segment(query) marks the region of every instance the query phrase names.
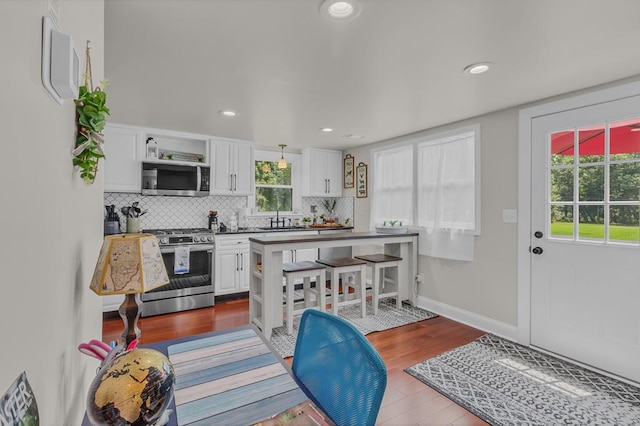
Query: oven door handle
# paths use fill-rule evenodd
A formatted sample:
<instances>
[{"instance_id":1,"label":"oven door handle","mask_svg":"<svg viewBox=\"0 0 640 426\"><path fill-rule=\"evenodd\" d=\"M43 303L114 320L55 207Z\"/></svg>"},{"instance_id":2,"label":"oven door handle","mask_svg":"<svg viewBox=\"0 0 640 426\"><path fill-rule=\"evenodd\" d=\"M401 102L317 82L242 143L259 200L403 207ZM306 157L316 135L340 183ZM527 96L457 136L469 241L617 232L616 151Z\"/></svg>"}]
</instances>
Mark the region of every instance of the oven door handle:
<instances>
[{"instance_id":1,"label":"oven door handle","mask_svg":"<svg viewBox=\"0 0 640 426\"><path fill-rule=\"evenodd\" d=\"M178 245L174 246L162 247L160 249L161 253L174 253L175 251L175 247L181 246L185 246L189 247L191 252L208 251L213 251L214 247L214 245L204 244L186 244L182 245Z\"/></svg>"}]
</instances>

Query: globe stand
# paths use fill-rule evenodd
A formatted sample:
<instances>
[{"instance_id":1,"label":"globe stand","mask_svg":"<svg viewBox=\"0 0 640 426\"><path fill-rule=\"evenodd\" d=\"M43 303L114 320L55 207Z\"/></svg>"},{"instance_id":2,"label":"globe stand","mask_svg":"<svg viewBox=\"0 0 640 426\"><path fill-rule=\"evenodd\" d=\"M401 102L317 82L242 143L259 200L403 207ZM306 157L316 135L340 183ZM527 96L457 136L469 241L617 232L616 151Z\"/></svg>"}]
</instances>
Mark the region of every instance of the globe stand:
<instances>
[{"instance_id":1,"label":"globe stand","mask_svg":"<svg viewBox=\"0 0 640 426\"><path fill-rule=\"evenodd\" d=\"M136 294L126 294L124 300L120 306L118 311L124 323L124 330L121 336L121 340L125 345L126 348L132 341L140 338L141 332L138 326L138 320L141 314L142 303L139 294L135 293Z\"/></svg>"}]
</instances>

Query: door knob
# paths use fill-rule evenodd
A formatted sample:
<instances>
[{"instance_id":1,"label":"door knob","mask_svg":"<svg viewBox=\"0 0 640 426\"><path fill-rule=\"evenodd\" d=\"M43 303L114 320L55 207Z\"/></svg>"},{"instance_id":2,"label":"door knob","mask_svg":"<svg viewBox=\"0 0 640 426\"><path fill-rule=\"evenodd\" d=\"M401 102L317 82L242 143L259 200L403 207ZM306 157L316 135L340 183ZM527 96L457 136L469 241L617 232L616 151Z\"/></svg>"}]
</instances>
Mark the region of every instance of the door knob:
<instances>
[{"instance_id":1,"label":"door knob","mask_svg":"<svg viewBox=\"0 0 640 426\"><path fill-rule=\"evenodd\" d=\"M543 237L543 233L540 231L536 231L534 234L535 237L538 238L538 239Z\"/></svg>"},{"instance_id":2,"label":"door knob","mask_svg":"<svg viewBox=\"0 0 640 426\"><path fill-rule=\"evenodd\" d=\"M533 253L537 255L539 255L543 253L543 249L540 247L534 247L532 250Z\"/></svg>"}]
</instances>

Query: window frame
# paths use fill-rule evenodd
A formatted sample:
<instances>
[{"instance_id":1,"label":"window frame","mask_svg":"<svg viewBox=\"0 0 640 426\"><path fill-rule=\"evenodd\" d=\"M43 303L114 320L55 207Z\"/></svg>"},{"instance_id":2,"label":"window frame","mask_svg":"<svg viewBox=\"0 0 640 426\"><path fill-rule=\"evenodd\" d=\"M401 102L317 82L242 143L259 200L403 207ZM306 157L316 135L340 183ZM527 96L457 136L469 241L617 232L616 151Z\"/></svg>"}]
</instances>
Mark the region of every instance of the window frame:
<instances>
[{"instance_id":1,"label":"window frame","mask_svg":"<svg viewBox=\"0 0 640 426\"><path fill-rule=\"evenodd\" d=\"M292 153L284 153L284 157L287 162L292 168L291 178L292 198L292 210L278 212L282 214L293 214L299 211L301 203L301 173L302 159L300 154ZM254 157L252 165L252 176L254 187L265 186L256 184L255 167L255 163L259 161L278 162L282 155L282 151L276 151L260 150L256 149L254 152ZM255 212L253 216L272 216L277 212L273 211L265 211L261 212L255 211L256 205L254 200L258 191L254 189L252 196L248 197L248 207L252 208ZM279 188L290 187L286 185L274 185L266 187L275 187Z\"/></svg>"},{"instance_id":2,"label":"window frame","mask_svg":"<svg viewBox=\"0 0 640 426\"><path fill-rule=\"evenodd\" d=\"M475 219L473 234L477 236L481 235L481 131L480 124L474 124L423 137L415 140L414 162L416 202L415 205L415 217L419 217L419 210L418 174L419 149L423 146L443 145L468 133L473 133L474 142L474 221Z\"/></svg>"},{"instance_id":3,"label":"window frame","mask_svg":"<svg viewBox=\"0 0 640 426\"><path fill-rule=\"evenodd\" d=\"M371 162L374 166L369 173L373 173L372 180L372 204L375 204L376 190L375 186L376 176L375 177L376 169L375 168L376 156L383 152L388 152L405 148L411 145L413 150L412 154L413 178L412 184L413 222L412 227L418 227L419 217L419 202L420 196L418 188L419 165L419 147L427 145L433 145L446 143L452 139L468 133L473 133L474 141L474 214L475 224L473 234L477 236L481 235L481 125L478 123L470 125L458 127L442 132L415 137L404 141L377 148L371 151ZM374 229L376 225L373 218L374 210L372 207L370 219L370 229Z\"/></svg>"}]
</instances>

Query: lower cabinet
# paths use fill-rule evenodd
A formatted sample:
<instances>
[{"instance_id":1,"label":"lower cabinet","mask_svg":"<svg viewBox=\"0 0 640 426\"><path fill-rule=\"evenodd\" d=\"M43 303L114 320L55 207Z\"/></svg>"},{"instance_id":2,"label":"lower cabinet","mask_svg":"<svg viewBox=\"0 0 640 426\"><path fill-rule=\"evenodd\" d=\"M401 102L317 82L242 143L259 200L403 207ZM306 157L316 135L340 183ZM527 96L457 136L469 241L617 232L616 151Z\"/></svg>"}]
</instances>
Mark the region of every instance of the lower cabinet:
<instances>
[{"instance_id":1,"label":"lower cabinet","mask_svg":"<svg viewBox=\"0 0 640 426\"><path fill-rule=\"evenodd\" d=\"M244 292L249 291L249 237L246 233L243 237L235 236L216 236L214 255L214 276L215 296Z\"/></svg>"}]
</instances>

